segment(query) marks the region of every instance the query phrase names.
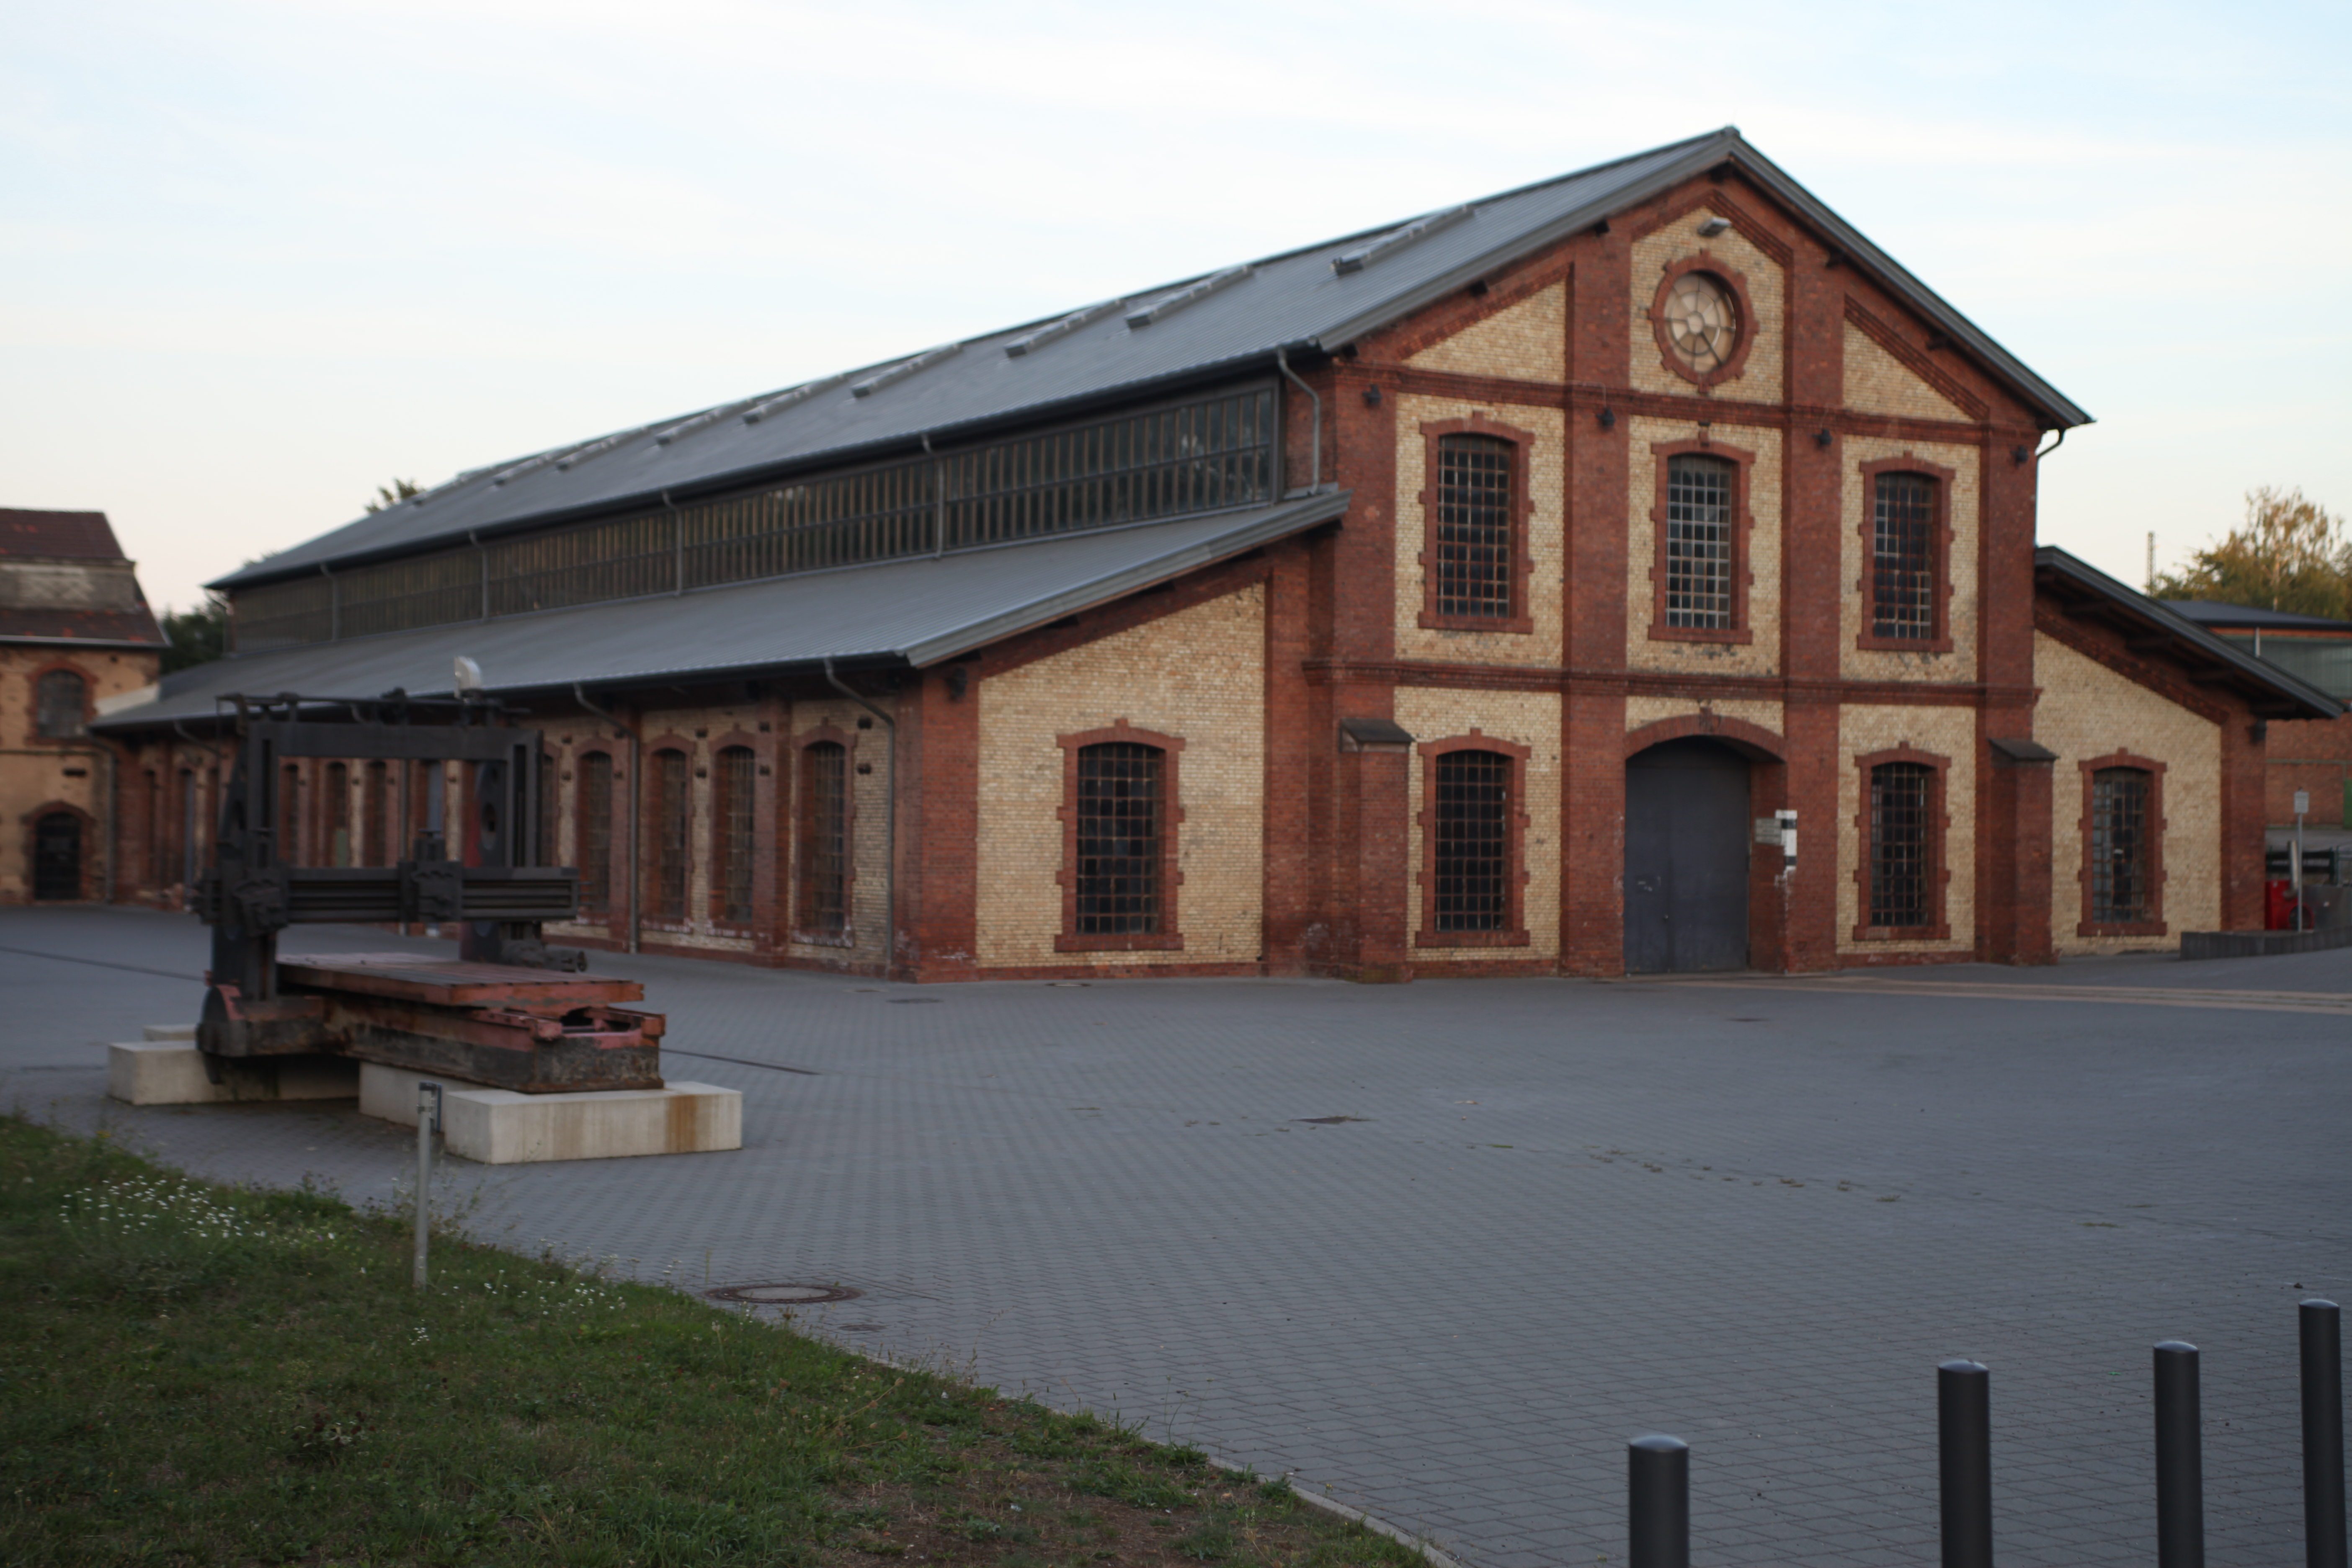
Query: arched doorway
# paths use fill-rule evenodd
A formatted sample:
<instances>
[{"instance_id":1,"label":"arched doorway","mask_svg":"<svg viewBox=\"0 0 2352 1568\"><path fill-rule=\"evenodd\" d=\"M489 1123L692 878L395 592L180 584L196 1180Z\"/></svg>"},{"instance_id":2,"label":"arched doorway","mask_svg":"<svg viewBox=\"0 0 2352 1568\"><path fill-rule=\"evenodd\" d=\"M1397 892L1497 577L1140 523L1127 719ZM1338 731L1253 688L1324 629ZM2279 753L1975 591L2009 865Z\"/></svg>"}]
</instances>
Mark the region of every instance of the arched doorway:
<instances>
[{"instance_id":1,"label":"arched doorway","mask_svg":"<svg viewBox=\"0 0 2352 1568\"><path fill-rule=\"evenodd\" d=\"M1749 964L1749 762L1744 755L1717 740L1688 737L1667 741L1633 754L1627 762L1624 890L1624 961L1629 973L1738 970Z\"/></svg>"},{"instance_id":2,"label":"arched doorway","mask_svg":"<svg viewBox=\"0 0 2352 1568\"><path fill-rule=\"evenodd\" d=\"M77 900L82 897L82 826L79 817L69 812L53 811L37 817L34 830L33 898L37 900Z\"/></svg>"}]
</instances>

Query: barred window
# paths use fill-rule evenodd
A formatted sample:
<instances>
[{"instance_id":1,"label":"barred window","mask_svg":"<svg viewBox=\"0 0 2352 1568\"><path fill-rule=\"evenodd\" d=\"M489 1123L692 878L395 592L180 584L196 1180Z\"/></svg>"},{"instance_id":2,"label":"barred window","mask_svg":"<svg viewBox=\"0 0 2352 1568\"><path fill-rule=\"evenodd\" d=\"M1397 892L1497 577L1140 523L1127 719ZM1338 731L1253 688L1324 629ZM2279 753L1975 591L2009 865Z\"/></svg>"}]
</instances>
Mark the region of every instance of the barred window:
<instances>
[{"instance_id":1,"label":"barred window","mask_svg":"<svg viewBox=\"0 0 2352 1568\"><path fill-rule=\"evenodd\" d=\"M346 867L353 864L350 821L349 770L345 762L334 761L326 765L322 815L327 864L336 867Z\"/></svg>"},{"instance_id":2,"label":"barred window","mask_svg":"<svg viewBox=\"0 0 2352 1568\"><path fill-rule=\"evenodd\" d=\"M2129 766L2098 769L2092 777L2092 921L2098 923L2130 923L2151 920L2153 905L2152 779L2148 772Z\"/></svg>"},{"instance_id":3,"label":"barred window","mask_svg":"<svg viewBox=\"0 0 2352 1568\"><path fill-rule=\"evenodd\" d=\"M746 928L754 922L752 894L754 855L755 755L750 749L730 746L719 752L714 778L713 828L716 853L713 878L719 921L730 925Z\"/></svg>"},{"instance_id":4,"label":"barred window","mask_svg":"<svg viewBox=\"0 0 2352 1568\"><path fill-rule=\"evenodd\" d=\"M1933 769L1922 763L1899 762L1874 765L1869 773L1870 858L1868 925L1878 928L1918 928L1932 925L1931 912Z\"/></svg>"},{"instance_id":5,"label":"barred window","mask_svg":"<svg viewBox=\"0 0 2352 1568\"><path fill-rule=\"evenodd\" d=\"M687 920L691 845L692 805L688 758L681 750L664 750L655 753L649 806L654 843L652 918L658 921L682 925Z\"/></svg>"},{"instance_id":6,"label":"barred window","mask_svg":"<svg viewBox=\"0 0 2352 1568\"><path fill-rule=\"evenodd\" d=\"M1735 626L1734 573L1735 530L1733 464L1721 458L1678 454L1668 460L1665 519L1665 623L1668 627L1723 629Z\"/></svg>"},{"instance_id":7,"label":"barred window","mask_svg":"<svg viewBox=\"0 0 2352 1568\"><path fill-rule=\"evenodd\" d=\"M276 830L276 857L279 862L290 866L302 865L301 844L301 773L298 763L286 763L281 767Z\"/></svg>"},{"instance_id":8,"label":"barred window","mask_svg":"<svg viewBox=\"0 0 2352 1568\"><path fill-rule=\"evenodd\" d=\"M1436 610L1440 616L1507 619L1514 616L1513 525L1516 445L1499 437L1477 435L1446 435L1438 439L1438 500L1433 567L1436 576Z\"/></svg>"},{"instance_id":9,"label":"barred window","mask_svg":"<svg viewBox=\"0 0 2352 1568\"><path fill-rule=\"evenodd\" d=\"M839 933L847 930L849 870L846 748L837 742L821 741L807 745L802 752L800 878L800 929L815 933Z\"/></svg>"},{"instance_id":10,"label":"barred window","mask_svg":"<svg viewBox=\"0 0 2352 1568\"><path fill-rule=\"evenodd\" d=\"M1111 742L1081 747L1077 757L1076 931L1079 935L1141 935L1160 933L1162 927L1163 786L1165 754L1160 748L1137 742Z\"/></svg>"},{"instance_id":11,"label":"barred window","mask_svg":"<svg viewBox=\"0 0 2352 1568\"><path fill-rule=\"evenodd\" d=\"M1872 625L1874 637L1924 641L1934 637L1936 629L1937 567L1935 480L1915 473L1881 473L1875 479Z\"/></svg>"},{"instance_id":12,"label":"barred window","mask_svg":"<svg viewBox=\"0 0 2352 1568\"><path fill-rule=\"evenodd\" d=\"M368 763L362 783L361 864L382 868L394 863L389 852L388 771L384 761Z\"/></svg>"},{"instance_id":13,"label":"barred window","mask_svg":"<svg viewBox=\"0 0 2352 1568\"><path fill-rule=\"evenodd\" d=\"M1509 853L1508 814L1511 809L1512 759L1490 751L1463 750L1442 753L1435 761L1433 824L1434 922L1438 931L1494 931L1507 929L1509 913Z\"/></svg>"},{"instance_id":14,"label":"barred window","mask_svg":"<svg viewBox=\"0 0 2352 1568\"><path fill-rule=\"evenodd\" d=\"M611 905L614 780L613 760L607 752L593 752L582 754L578 761L576 852L583 914L601 921Z\"/></svg>"},{"instance_id":15,"label":"barred window","mask_svg":"<svg viewBox=\"0 0 2352 1568\"><path fill-rule=\"evenodd\" d=\"M84 734L88 688L85 679L74 670L53 669L41 674L36 685L36 735L48 739L74 739Z\"/></svg>"}]
</instances>

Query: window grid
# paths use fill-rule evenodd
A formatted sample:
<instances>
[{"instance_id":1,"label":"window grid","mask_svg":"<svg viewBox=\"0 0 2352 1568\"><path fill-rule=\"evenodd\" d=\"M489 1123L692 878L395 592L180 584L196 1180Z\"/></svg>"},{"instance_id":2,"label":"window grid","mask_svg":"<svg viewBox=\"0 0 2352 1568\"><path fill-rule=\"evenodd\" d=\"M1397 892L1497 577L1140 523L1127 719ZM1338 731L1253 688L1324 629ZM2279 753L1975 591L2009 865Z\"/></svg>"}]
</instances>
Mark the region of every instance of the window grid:
<instances>
[{"instance_id":1,"label":"window grid","mask_svg":"<svg viewBox=\"0 0 2352 1568\"><path fill-rule=\"evenodd\" d=\"M300 842L301 814L300 807L301 773L298 763L286 763L281 766L278 814L276 856L279 863L291 866L301 865Z\"/></svg>"},{"instance_id":2,"label":"window grid","mask_svg":"<svg viewBox=\"0 0 2352 1568\"><path fill-rule=\"evenodd\" d=\"M653 920L680 925L687 921L691 827L691 801L687 755L678 750L664 750L655 754L653 816L655 860Z\"/></svg>"},{"instance_id":3,"label":"window grid","mask_svg":"<svg viewBox=\"0 0 2352 1568\"><path fill-rule=\"evenodd\" d=\"M751 926L754 917L752 896L755 816L754 753L745 747L729 747L719 753L715 776L713 821L719 853L713 878L719 888L719 919L726 924L740 927Z\"/></svg>"},{"instance_id":4,"label":"window grid","mask_svg":"<svg viewBox=\"0 0 2352 1568\"><path fill-rule=\"evenodd\" d=\"M1667 473L1665 625L1673 628L1728 629L1735 626L1734 584L1735 521L1733 465L1720 458L1679 455L1669 458Z\"/></svg>"},{"instance_id":5,"label":"window grid","mask_svg":"<svg viewBox=\"0 0 2352 1568\"><path fill-rule=\"evenodd\" d=\"M1509 832L1512 759L1500 753L1473 749L1442 753L1435 762L1433 825L1434 923L1438 931L1501 931L1509 919Z\"/></svg>"},{"instance_id":6,"label":"window grid","mask_svg":"<svg viewBox=\"0 0 2352 1568\"><path fill-rule=\"evenodd\" d=\"M614 773L611 755L597 752L582 754L578 762L577 826L577 855L583 911L601 920L610 909L613 830Z\"/></svg>"},{"instance_id":7,"label":"window grid","mask_svg":"<svg viewBox=\"0 0 2352 1568\"><path fill-rule=\"evenodd\" d=\"M1936 636L1936 493L1933 480L1916 473L1882 473L1875 479L1872 624L1874 637L1927 641Z\"/></svg>"},{"instance_id":8,"label":"window grid","mask_svg":"<svg viewBox=\"0 0 2352 1568\"><path fill-rule=\"evenodd\" d=\"M1160 748L1136 742L1112 742L1081 747L1077 758L1076 931L1081 935L1151 935L1161 931L1164 813L1162 807L1165 755Z\"/></svg>"},{"instance_id":9,"label":"window grid","mask_svg":"<svg viewBox=\"0 0 2352 1568\"><path fill-rule=\"evenodd\" d=\"M2146 770L2115 766L2097 770L2093 776L2092 828L2092 921L2099 924L2139 923L2153 919L2152 835L2151 831L2152 778Z\"/></svg>"},{"instance_id":10,"label":"window grid","mask_svg":"<svg viewBox=\"0 0 2352 1568\"><path fill-rule=\"evenodd\" d=\"M84 734L88 686L83 677L69 669L52 669L40 675L36 687L36 735L47 739L75 739Z\"/></svg>"},{"instance_id":11,"label":"window grid","mask_svg":"<svg viewBox=\"0 0 2352 1568\"><path fill-rule=\"evenodd\" d=\"M1440 437L1435 556L1437 613L1442 616L1506 620L1514 617L1513 519L1516 444L1496 437L1449 434Z\"/></svg>"},{"instance_id":12,"label":"window grid","mask_svg":"<svg viewBox=\"0 0 2352 1568\"><path fill-rule=\"evenodd\" d=\"M349 770L346 763L336 761L328 763L325 770L323 813L324 847L327 864L342 868L353 864L350 828Z\"/></svg>"},{"instance_id":13,"label":"window grid","mask_svg":"<svg viewBox=\"0 0 2352 1568\"><path fill-rule=\"evenodd\" d=\"M1921 763L1898 762L1875 765L1870 770L1870 861L1868 924L1874 928L1913 929L1930 926L1932 904L1931 813L1934 769Z\"/></svg>"},{"instance_id":14,"label":"window grid","mask_svg":"<svg viewBox=\"0 0 2352 1568\"><path fill-rule=\"evenodd\" d=\"M370 762L363 775L362 792L361 858L363 866L384 867L394 863L388 852L388 771L383 761Z\"/></svg>"},{"instance_id":15,"label":"window grid","mask_svg":"<svg viewBox=\"0 0 2352 1568\"><path fill-rule=\"evenodd\" d=\"M850 863L847 840L846 748L838 742L821 740L803 748L802 768L803 837L800 859L802 930L835 935L847 929L847 888Z\"/></svg>"}]
</instances>

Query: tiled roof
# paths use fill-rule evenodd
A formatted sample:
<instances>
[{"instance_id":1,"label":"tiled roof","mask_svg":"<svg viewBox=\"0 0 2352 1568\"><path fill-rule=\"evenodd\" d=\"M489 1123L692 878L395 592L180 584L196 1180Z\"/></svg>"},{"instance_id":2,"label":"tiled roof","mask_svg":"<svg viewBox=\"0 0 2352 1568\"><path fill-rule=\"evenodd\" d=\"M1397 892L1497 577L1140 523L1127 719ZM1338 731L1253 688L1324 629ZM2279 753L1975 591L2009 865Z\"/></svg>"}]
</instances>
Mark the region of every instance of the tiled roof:
<instances>
[{"instance_id":1,"label":"tiled roof","mask_svg":"<svg viewBox=\"0 0 2352 1568\"><path fill-rule=\"evenodd\" d=\"M40 557L120 561L124 557L103 511L68 511L0 508L0 557Z\"/></svg>"}]
</instances>

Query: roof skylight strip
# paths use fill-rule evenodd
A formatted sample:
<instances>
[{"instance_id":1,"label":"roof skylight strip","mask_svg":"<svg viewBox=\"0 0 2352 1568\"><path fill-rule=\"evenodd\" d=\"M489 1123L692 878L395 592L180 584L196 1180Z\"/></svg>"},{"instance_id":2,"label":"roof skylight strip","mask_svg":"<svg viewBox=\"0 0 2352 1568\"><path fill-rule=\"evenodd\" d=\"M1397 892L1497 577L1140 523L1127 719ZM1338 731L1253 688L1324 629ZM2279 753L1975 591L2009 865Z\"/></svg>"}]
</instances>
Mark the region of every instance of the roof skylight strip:
<instances>
[{"instance_id":1,"label":"roof skylight strip","mask_svg":"<svg viewBox=\"0 0 2352 1568\"><path fill-rule=\"evenodd\" d=\"M551 463L562 464L562 459L583 449L588 443L576 443L550 448L511 464L494 473L489 480L492 488L501 487L510 480Z\"/></svg>"},{"instance_id":2,"label":"roof skylight strip","mask_svg":"<svg viewBox=\"0 0 2352 1568\"><path fill-rule=\"evenodd\" d=\"M1125 300L1113 298L1070 313L1007 343L1003 351L1010 359L1022 357L1055 340L1066 335L1087 324L1120 309Z\"/></svg>"},{"instance_id":3,"label":"roof skylight strip","mask_svg":"<svg viewBox=\"0 0 2352 1568\"><path fill-rule=\"evenodd\" d=\"M961 352L963 344L958 342L940 345L893 364L863 381L854 384L851 388L854 396L864 398L881 389L910 376Z\"/></svg>"},{"instance_id":4,"label":"roof skylight strip","mask_svg":"<svg viewBox=\"0 0 2352 1568\"><path fill-rule=\"evenodd\" d=\"M653 426L646 425L617 432L576 448L561 456L555 465L558 470L567 472L579 463L614 449L643 434Z\"/></svg>"},{"instance_id":5,"label":"roof skylight strip","mask_svg":"<svg viewBox=\"0 0 2352 1568\"><path fill-rule=\"evenodd\" d=\"M655 444L658 447L666 447L680 437L690 434L769 398L772 395L762 395L758 397L738 400L714 406L672 425L656 436Z\"/></svg>"},{"instance_id":6,"label":"roof skylight strip","mask_svg":"<svg viewBox=\"0 0 2352 1568\"><path fill-rule=\"evenodd\" d=\"M755 425L764 419L792 407L846 381L853 372L843 372L813 380L760 402L743 412L742 420L747 425Z\"/></svg>"},{"instance_id":7,"label":"roof skylight strip","mask_svg":"<svg viewBox=\"0 0 2352 1568\"><path fill-rule=\"evenodd\" d=\"M1474 216L1475 208L1466 204L1426 216L1332 258L1330 265L1335 272L1343 275L1359 271L1379 258Z\"/></svg>"},{"instance_id":8,"label":"roof skylight strip","mask_svg":"<svg viewBox=\"0 0 2352 1568\"><path fill-rule=\"evenodd\" d=\"M1219 271L1185 288L1158 299L1149 305L1127 314L1125 321L1130 330L1145 327L1222 289L1254 275L1254 266L1243 265Z\"/></svg>"}]
</instances>

